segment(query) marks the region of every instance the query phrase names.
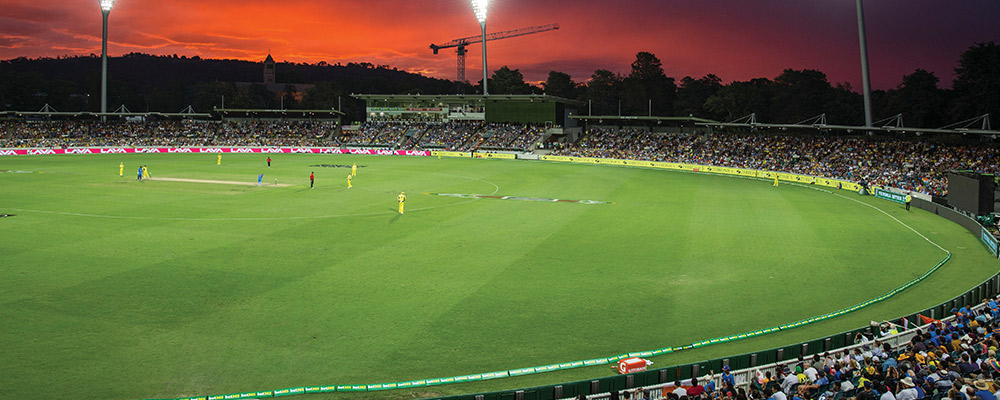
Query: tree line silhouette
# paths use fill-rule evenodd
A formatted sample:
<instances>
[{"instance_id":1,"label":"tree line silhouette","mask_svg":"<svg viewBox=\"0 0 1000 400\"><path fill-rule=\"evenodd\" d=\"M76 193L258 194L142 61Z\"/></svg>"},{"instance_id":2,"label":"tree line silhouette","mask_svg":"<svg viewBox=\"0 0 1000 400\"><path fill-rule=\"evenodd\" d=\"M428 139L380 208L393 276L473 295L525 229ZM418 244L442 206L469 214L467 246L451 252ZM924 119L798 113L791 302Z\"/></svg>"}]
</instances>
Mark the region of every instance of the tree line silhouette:
<instances>
[{"instance_id":1,"label":"tree line silhouette","mask_svg":"<svg viewBox=\"0 0 1000 400\"><path fill-rule=\"evenodd\" d=\"M386 66L367 63L327 64L277 63L277 82L287 84L314 84L303 96L292 96L290 87L276 93L262 84L262 63L237 60L219 60L132 53L109 59L108 107L111 111L124 104L132 112L160 111L175 112L191 105L196 112L208 112L219 106L224 95L226 108L301 109L328 109L341 107L349 121L364 120L364 103L349 97L351 93L382 94L479 94L482 82L474 85L422 76ZM539 87L526 83L520 70L504 66L493 72L489 82L491 94L519 94L542 93L587 102L581 113L616 115L693 116L728 122L755 112L760 121L792 123L825 114L830 124L863 125L863 98L848 83L831 83L822 71L787 69L775 77L725 83L715 74L677 79L668 76L657 56L649 52L638 52L628 74L623 75L599 68L584 82L574 82L568 74L553 70ZM873 110L878 119L901 114L907 127L934 128L985 114L1000 115L1000 46L993 42L970 45L958 58L951 89L941 88L939 76L920 68L904 76L894 89L873 91ZM100 106L100 57L86 56L31 59L23 58L0 61L0 110L35 111L47 104L59 111L97 111Z\"/></svg>"}]
</instances>

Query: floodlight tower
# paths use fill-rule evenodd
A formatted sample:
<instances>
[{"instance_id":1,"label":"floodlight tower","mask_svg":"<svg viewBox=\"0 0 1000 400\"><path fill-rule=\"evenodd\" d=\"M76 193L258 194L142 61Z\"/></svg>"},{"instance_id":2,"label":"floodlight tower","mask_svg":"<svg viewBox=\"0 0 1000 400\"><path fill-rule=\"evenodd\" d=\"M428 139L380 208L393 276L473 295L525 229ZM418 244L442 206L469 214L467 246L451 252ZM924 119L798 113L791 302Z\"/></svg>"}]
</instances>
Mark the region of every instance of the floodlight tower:
<instances>
[{"instance_id":1,"label":"floodlight tower","mask_svg":"<svg viewBox=\"0 0 1000 400\"><path fill-rule=\"evenodd\" d=\"M483 53L483 92L484 96L488 96L488 82L487 75L488 71L487 66L486 37L485 22L486 22L487 10L489 0L470 0L477 19L481 25L483 41L482 51Z\"/></svg>"},{"instance_id":2,"label":"floodlight tower","mask_svg":"<svg viewBox=\"0 0 1000 400\"><path fill-rule=\"evenodd\" d=\"M870 128L873 124L873 120L871 94L871 90L866 33L863 7L862 0L856 0L860 47L862 70L862 79L865 114L865 126Z\"/></svg>"},{"instance_id":3,"label":"floodlight tower","mask_svg":"<svg viewBox=\"0 0 1000 400\"><path fill-rule=\"evenodd\" d=\"M114 4L114 0L98 0L101 8L103 19L102 52L102 80L101 103L101 117L102 121L106 121L107 103L107 35L108 18L111 10Z\"/></svg>"}]
</instances>

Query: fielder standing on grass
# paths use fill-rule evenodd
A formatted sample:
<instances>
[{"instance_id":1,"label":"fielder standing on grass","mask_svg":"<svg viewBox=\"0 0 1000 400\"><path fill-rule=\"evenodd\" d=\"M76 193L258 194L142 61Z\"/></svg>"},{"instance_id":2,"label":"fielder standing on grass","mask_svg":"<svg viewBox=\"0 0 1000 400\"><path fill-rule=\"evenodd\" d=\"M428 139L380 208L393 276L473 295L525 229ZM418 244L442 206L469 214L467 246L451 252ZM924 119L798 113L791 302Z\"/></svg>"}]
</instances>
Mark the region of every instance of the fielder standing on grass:
<instances>
[{"instance_id":1,"label":"fielder standing on grass","mask_svg":"<svg viewBox=\"0 0 1000 400\"><path fill-rule=\"evenodd\" d=\"M348 189L352 188L352 179L353 175L349 174L348 176L347 174L347 183Z\"/></svg>"},{"instance_id":2,"label":"fielder standing on grass","mask_svg":"<svg viewBox=\"0 0 1000 400\"><path fill-rule=\"evenodd\" d=\"M123 162L121 162L119 168L119 172L121 178L123 176L124 166Z\"/></svg>"},{"instance_id":3,"label":"fielder standing on grass","mask_svg":"<svg viewBox=\"0 0 1000 400\"><path fill-rule=\"evenodd\" d=\"M221 154L219 154L217 160L217 165L221 165Z\"/></svg>"},{"instance_id":4,"label":"fielder standing on grass","mask_svg":"<svg viewBox=\"0 0 1000 400\"><path fill-rule=\"evenodd\" d=\"M404 206L406 198L405 193L405 191L402 191L397 197L398 202L399 214L404 214Z\"/></svg>"},{"instance_id":5,"label":"fielder standing on grass","mask_svg":"<svg viewBox=\"0 0 1000 400\"><path fill-rule=\"evenodd\" d=\"M355 162L353 165L352 163L352 167L351 174L352 176L356 176L357 166Z\"/></svg>"}]
</instances>

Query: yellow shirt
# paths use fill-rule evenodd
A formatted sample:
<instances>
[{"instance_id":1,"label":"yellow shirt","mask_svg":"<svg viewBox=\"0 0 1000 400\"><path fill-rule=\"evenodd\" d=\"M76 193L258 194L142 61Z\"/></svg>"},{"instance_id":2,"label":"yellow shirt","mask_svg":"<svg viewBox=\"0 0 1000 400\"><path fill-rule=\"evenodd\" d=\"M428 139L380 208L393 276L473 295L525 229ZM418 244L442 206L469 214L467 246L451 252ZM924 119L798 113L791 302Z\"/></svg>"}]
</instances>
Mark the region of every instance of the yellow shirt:
<instances>
[{"instance_id":1,"label":"yellow shirt","mask_svg":"<svg viewBox=\"0 0 1000 400\"><path fill-rule=\"evenodd\" d=\"M406 197L405 194L401 194L397 196L398 202L403 203L401 202L405 202Z\"/></svg>"}]
</instances>

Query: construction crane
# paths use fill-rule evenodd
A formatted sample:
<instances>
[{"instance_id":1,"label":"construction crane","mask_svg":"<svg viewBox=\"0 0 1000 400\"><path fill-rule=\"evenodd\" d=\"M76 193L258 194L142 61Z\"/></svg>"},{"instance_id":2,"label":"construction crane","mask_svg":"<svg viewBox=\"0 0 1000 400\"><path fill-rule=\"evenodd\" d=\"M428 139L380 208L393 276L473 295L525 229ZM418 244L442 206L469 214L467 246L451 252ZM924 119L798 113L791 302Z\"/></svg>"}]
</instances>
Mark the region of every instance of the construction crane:
<instances>
[{"instance_id":1,"label":"construction crane","mask_svg":"<svg viewBox=\"0 0 1000 400\"><path fill-rule=\"evenodd\" d=\"M430 48L433 50L433 54L438 54L439 50L453 47L457 47L457 78L459 82L466 82L465 74L466 56L467 51L465 46L476 43L480 43L484 40L481 35L476 35L453 40L441 45L430 44ZM514 30L492 33L486 35L486 40L489 41L516 37L559 29L559 24L550 24L545 25L518 29Z\"/></svg>"}]
</instances>

